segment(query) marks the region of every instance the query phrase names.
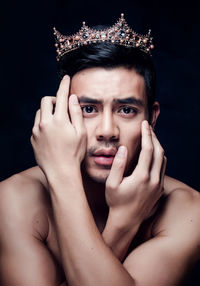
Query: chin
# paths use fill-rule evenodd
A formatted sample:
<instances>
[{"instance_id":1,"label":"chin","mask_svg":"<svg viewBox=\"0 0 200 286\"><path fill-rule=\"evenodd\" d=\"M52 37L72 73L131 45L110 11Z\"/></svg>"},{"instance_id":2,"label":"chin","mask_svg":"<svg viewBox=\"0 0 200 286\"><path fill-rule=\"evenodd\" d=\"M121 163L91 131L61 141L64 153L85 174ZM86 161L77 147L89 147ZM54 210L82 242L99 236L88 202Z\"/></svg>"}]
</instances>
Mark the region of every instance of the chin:
<instances>
[{"instance_id":1,"label":"chin","mask_svg":"<svg viewBox=\"0 0 200 286\"><path fill-rule=\"evenodd\" d=\"M105 184L110 172L110 170L96 170L96 171L95 173L93 169L91 172L88 169L87 174L94 182Z\"/></svg>"},{"instance_id":2,"label":"chin","mask_svg":"<svg viewBox=\"0 0 200 286\"><path fill-rule=\"evenodd\" d=\"M84 168L82 169L83 173L82 171L83 179L84 177L87 181L87 178L91 180L96 183L105 184L110 172L110 170L95 170L95 168L91 169L93 170L86 169L88 168Z\"/></svg>"},{"instance_id":3,"label":"chin","mask_svg":"<svg viewBox=\"0 0 200 286\"><path fill-rule=\"evenodd\" d=\"M102 176L96 177L98 176L92 176L88 174L88 175L92 181L93 181L100 184L105 184L107 179L107 177L102 177L104 176L100 177Z\"/></svg>"}]
</instances>

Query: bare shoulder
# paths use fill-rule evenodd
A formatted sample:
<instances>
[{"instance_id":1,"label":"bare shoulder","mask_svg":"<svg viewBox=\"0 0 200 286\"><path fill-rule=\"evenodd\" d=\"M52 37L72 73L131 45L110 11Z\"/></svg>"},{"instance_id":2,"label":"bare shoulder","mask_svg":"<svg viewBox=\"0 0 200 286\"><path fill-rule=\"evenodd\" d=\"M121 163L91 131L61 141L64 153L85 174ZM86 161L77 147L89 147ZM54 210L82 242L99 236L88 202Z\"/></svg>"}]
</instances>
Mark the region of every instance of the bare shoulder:
<instances>
[{"instance_id":1,"label":"bare shoulder","mask_svg":"<svg viewBox=\"0 0 200 286\"><path fill-rule=\"evenodd\" d=\"M164 188L165 189L164 196L165 198L168 203L168 207L172 210L170 211L177 209L176 213L178 214L182 210L187 216L189 212L191 215L195 215L195 214L199 216L200 212L200 193L196 190L192 188L184 183L173 178L167 176L165 177ZM200 223L200 220L194 220L199 223Z\"/></svg>"},{"instance_id":2,"label":"bare shoulder","mask_svg":"<svg viewBox=\"0 0 200 286\"><path fill-rule=\"evenodd\" d=\"M36 221L41 225L37 226L42 228L45 233L47 231L43 228L47 226L45 215L45 208L48 207L49 202L48 193L45 187L45 180L41 172L38 167L34 167L17 174L16 174L1 182L0 183L0 215L1 217L0 230L11 227L16 223L16 227L20 228L20 225L23 225L23 228L28 228L25 230L34 231L35 228L34 225Z\"/></svg>"},{"instance_id":3,"label":"bare shoulder","mask_svg":"<svg viewBox=\"0 0 200 286\"><path fill-rule=\"evenodd\" d=\"M49 247L49 242L52 246L52 239L50 242L49 237L51 226L50 218L51 210L50 199L45 178L43 174L38 167L35 167L14 175L0 183L0 259L0 269L1 285L9 286L26 285L60 285L64 280L64 275L60 266L59 260L57 259L58 255L54 247Z\"/></svg>"},{"instance_id":4,"label":"bare shoulder","mask_svg":"<svg viewBox=\"0 0 200 286\"><path fill-rule=\"evenodd\" d=\"M157 217L154 224L153 231L154 236L163 235L179 240L179 238L182 245L187 244L191 251L197 255L198 260L200 257L200 198L200 193L187 185L175 179L166 176L164 185L165 191L163 198L161 200L160 208L158 211Z\"/></svg>"}]
</instances>

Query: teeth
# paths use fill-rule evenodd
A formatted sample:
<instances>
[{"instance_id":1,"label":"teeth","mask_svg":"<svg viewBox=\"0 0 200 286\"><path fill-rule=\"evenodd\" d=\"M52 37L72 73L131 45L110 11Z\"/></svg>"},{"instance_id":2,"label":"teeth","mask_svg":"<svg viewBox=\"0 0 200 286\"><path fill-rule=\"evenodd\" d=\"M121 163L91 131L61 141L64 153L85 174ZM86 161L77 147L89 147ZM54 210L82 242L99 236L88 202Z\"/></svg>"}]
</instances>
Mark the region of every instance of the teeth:
<instances>
[{"instance_id":1,"label":"teeth","mask_svg":"<svg viewBox=\"0 0 200 286\"><path fill-rule=\"evenodd\" d=\"M112 155L106 155L103 154L99 156L108 157L112 157Z\"/></svg>"}]
</instances>

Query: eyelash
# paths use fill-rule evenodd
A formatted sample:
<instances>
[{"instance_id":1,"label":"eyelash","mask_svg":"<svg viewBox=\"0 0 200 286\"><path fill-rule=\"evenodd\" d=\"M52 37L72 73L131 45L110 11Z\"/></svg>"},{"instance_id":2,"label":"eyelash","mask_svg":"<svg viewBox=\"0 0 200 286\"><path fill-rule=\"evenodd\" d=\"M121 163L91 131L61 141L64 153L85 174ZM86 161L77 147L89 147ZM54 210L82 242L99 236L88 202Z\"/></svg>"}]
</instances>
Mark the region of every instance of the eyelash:
<instances>
[{"instance_id":1,"label":"eyelash","mask_svg":"<svg viewBox=\"0 0 200 286\"><path fill-rule=\"evenodd\" d=\"M84 108L93 107L91 108L96 109L95 106L89 105L84 105L86 106L81 106L82 111L84 112ZM86 114L90 114L90 112L88 113ZM97 110L96 111L97 113ZM91 112L91 113L92 113L93 112Z\"/></svg>"},{"instance_id":2,"label":"eyelash","mask_svg":"<svg viewBox=\"0 0 200 286\"><path fill-rule=\"evenodd\" d=\"M119 109L119 114L120 112L120 111L126 108L131 110L132 111L127 114L128 117L128 114L133 114L137 113L137 110L135 108L128 106L124 106ZM125 114L127 113L122 113Z\"/></svg>"},{"instance_id":3,"label":"eyelash","mask_svg":"<svg viewBox=\"0 0 200 286\"><path fill-rule=\"evenodd\" d=\"M122 106L118 109L117 113L119 113L123 114L123 116L127 117L133 114L136 114L137 113L137 109L136 109L131 106ZM97 109L96 106L90 105L84 105L86 106L81 106L82 112L86 114L90 114L93 115L91 114L97 113ZM88 113L89 112L84 112L84 108L85 109L89 107L92 107L93 109L93 111ZM132 111L127 114L123 112L120 112L124 109L126 108L131 110Z\"/></svg>"}]
</instances>

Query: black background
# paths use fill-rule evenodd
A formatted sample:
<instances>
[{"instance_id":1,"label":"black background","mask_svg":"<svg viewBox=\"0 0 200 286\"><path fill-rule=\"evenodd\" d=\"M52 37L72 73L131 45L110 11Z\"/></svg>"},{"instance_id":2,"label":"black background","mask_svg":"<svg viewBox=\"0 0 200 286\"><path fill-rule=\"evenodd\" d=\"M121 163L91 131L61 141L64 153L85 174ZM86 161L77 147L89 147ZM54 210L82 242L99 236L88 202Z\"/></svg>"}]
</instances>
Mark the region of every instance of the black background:
<instances>
[{"instance_id":1,"label":"black background","mask_svg":"<svg viewBox=\"0 0 200 286\"><path fill-rule=\"evenodd\" d=\"M51 28L55 27L64 34L70 34L78 31L83 21L90 25L106 24L111 25L115 23L123 12L128 23L137 33L146 34L151 27L155 47L153 57L157 70L157 99L161 105L161 113L157 124L156 131L168 159L167 174L184 182L199 191L200 190L199 161L200 154L199 149L200 144L199 127L200 102L199 85L200 80L199 73L200 57L199 53L200 35L200 21L197 6L191 1L184 2L174 1L127 1L123 0L118 3L114 1L61 1L23 2L8 2L2 10L5 20L1 28L1 75L0 150L1 163L0 168L0 181L35 164L32 148L29 140L36 110L39 108L41 97L48 95L55 95L59 84L57 74L53 33ZM193 279L190 285L197 285Z\"/></svg>"}]
</instances>

